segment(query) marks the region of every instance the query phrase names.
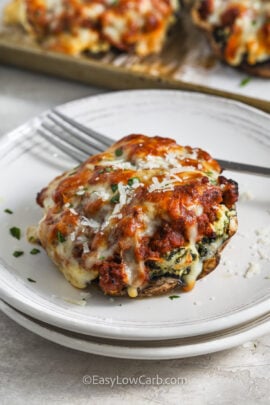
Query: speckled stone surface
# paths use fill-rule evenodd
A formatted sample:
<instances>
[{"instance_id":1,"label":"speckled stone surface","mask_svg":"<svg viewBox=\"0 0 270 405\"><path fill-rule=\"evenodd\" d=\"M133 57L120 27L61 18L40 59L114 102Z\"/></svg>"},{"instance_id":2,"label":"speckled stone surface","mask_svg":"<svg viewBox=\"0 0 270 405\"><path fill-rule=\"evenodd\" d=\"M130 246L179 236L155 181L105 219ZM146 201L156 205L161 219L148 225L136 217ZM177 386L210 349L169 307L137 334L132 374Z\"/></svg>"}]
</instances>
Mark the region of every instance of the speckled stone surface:
<instances>
[{"instance_id":1,"label":"speckled stone surface","mask_svg":"<svg viewBox=\"0 0 270 405\"><path fill-rule=\"evenodd\" d=\"M180 360L162 361L121 360L86 354L62 347L33 334L15 323L4 315L0 313L0 403L4 405L37 404L96 404L108 405L125 404L157 404L198 405L202 404L213 405L270 404L270 335L245 344L237 348L214 354ZM81 97L102 92L91 87L21 71L12 68L0 66L0 135L13 128L46 109L55 105ZM161 378L178 377L184 381L180 384L170 385L123 384L114 386L98 384L83 384L83 376L111 377L154 377L158 374Z\"/></svg>"}]
</instances>

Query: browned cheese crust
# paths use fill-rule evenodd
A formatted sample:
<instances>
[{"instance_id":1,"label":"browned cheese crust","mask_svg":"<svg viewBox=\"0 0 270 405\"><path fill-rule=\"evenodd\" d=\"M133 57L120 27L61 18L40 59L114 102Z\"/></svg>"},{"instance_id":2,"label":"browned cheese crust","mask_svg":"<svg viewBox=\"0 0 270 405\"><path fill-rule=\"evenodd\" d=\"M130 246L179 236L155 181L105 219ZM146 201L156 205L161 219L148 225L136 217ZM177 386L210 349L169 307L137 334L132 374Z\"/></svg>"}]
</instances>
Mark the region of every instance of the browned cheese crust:
<instances>
[{"instance_id":1,"label":"browned cheese crust","mask_svg":"<svg viewBox=\"0 0 270 405\"><path fill-rule=\"evenodd\" d=\"M237 229L237 220L235 206L238 196L237 183L221 175L221 169L217 162L206 152L198 148L177 145L173 139L140 135L130 135L119 141L103 153L90 157L77 168L59 176L38 194L37 201L44 210L44 216L37 227L37 238L48 254L69 282L75 287L84 288L92 281L96 281L100 289L106 294L114 296L130 295L130 297L159 295L177 288L188 291L194 287L196 280L208 274L215 269L219 262L220 253Z\"/></svg>"}]
</instances>

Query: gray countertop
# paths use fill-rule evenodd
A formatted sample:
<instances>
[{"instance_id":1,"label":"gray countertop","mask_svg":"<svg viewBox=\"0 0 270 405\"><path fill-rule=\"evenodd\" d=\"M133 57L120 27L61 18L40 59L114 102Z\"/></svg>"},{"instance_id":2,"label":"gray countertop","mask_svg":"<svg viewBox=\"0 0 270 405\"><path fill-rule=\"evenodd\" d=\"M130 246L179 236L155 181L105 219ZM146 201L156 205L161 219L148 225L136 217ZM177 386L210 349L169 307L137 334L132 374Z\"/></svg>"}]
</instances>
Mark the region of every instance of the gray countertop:
<instances>
[{"instance_id":1,"label":"gray countertop","mask_svg":"<svg viewBox=\"0 0 270 405\"><path fill-rule=\"evenodd\" d=\"M179 360L165 361L146 361L113 359L79 352L59 346L31 333L15 323L4 315L0 314L1 331L0 338L0 392L1 404L15 405L26 404L110 404L175 404L188 405L207 404L211 405L228 404L270 404L270 335L266 336L233 349L214 354ZM105 91L88 86L21 71L16 69L0 66L0 136L48 108L81 97L99 93ZM186 380L181 385L119 385L112 388L107 385L83 385L83 375L106 377L130 377L143 375L151 377L157 375L164 377L179 377Z\"/></svg>"}]
</instances>

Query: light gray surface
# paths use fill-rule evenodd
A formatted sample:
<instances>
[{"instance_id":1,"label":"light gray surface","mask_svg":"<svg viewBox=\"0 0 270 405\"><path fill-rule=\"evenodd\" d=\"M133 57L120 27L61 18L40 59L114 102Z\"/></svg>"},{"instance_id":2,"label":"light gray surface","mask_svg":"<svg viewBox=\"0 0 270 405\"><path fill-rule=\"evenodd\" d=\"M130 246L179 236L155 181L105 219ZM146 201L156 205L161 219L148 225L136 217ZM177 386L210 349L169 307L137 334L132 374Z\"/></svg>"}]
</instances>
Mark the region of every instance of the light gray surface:
<instances>
[{"instance_id":1,"label":"light gray surface","mask_svg":"<svg viewBox=\"0 0 270 405\"><path fill-rule=\"evenodd\" d=\"M188 405L207 404L211 405L228 404L270 404L270 335L266 336L254 342L250 342L235 349L215 354L180 360L166 361L152 361L118 360L72 351L45 340L20 327L4 315L0 314L1 331L0 336L0 401L2 405L25 404L103 404L175 404ZM18 70L0 66L0 135L22 123L45 109L70 100L98 93L102 91L86 86L24 72ZM185 383L177 385L119 385L111 388L107 385L85 385L82 381L85 375L105 377L138 377L142 375L153 378L157 373L161 378L176 377L186 379Z\"/></svg>"}]
</instances>

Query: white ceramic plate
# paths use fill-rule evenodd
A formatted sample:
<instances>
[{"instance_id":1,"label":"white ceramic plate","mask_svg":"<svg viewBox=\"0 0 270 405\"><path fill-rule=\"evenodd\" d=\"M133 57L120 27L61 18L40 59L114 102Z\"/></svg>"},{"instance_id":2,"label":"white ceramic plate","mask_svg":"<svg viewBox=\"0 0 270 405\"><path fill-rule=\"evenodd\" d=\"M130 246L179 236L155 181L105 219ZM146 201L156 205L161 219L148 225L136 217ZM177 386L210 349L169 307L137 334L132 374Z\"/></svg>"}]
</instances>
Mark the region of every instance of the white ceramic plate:
<instances>
[{"instance_id":1,"label":"white ceramic plate","mask_svg":"<svg viewBox=\"0 0 270 405\"><path fill-rule=\"evenodd\" d=\"M66 331L35 320L19 312L0 300L0 309L9 317L20 325L42 337L66 347L90 353L112 357L133 359L156 360L175 359L196 356L216 352L234 347L270 332L270 314L264 315L253 321L235 328L206 335L202 335L195 337L175 339L168 341L151 341L145 342L109 339L104 339Z\"/></svg>"},{"instance_id":2,"label":"white ceramic plate","mask_svg":"<svg viewBox=\"0 0 270 405\"><path fill-rule=\"evenodd\" d=\"M0 143L0 176L1 192L0 219L1 223L0 236L1 240L0 253L0 296L8 303L28 315L45 322L65 329L91 335L117 339L152 340L179 338L214 332L246 322L267 313L270 307L270 286L269 237L270 179L266 178L230 173L225 173L239 182L240 190L252 194L253 198L238 204L239 222L239 232L224 251L222 263L212 274L198 282L195 289L188 293L180 293L180 299L171 300L166 296L147 299L118 298L113 301L94 290L84 306L75 305L73 300L82 300L81 292L68 284L43 252L35 257L28 253L32 247L23 239L18 241L9 235L9 227L18 225L25 235L26 228L40 220L42 213L35 203L36 193L56 175L76 164L61 154L36 134L36 127L41 122L39 117L5 136ZM269 116L247 106L222 99L196 94L173 91L150 91L119 92L83 99L64 105L60 109L70 116L116 139L133 132L173 137L181 144L203 147L216 157L269 166L270 157ZM259 264L259 271L250 278L243 277L252 262ZM19 249L25 251L25 255L14 259L12 252ZM6 208L12 209L15 214L9 215L2 211ZM28 278L35 279L35 283L28 282Z\"/></svg>"}]
</instances>

